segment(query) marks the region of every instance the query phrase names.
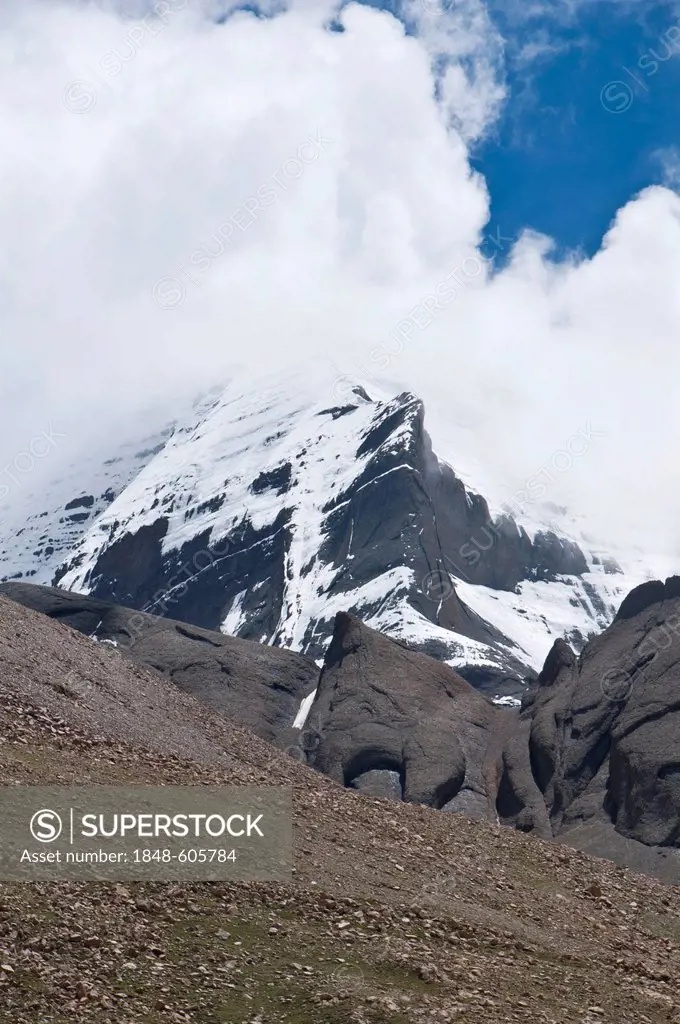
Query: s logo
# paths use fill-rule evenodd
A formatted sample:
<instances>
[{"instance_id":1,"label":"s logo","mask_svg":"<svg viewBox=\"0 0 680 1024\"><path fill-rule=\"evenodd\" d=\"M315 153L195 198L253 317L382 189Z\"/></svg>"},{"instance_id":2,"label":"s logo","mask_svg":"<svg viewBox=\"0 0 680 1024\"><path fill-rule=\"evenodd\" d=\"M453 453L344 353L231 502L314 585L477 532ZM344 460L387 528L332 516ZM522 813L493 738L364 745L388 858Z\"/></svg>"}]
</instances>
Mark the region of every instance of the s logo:
<instances>
[{"instance_id":1,"label":"s logo","mask_svg":"<svg viewBox=\"0 0 680 1024\"><path fill-rule=\"evenodd\" d=\"M30 824L30 829L31 833L36 840L42 843L49 843L54 841L60 837L63 828L63 824L59 815L53 811L46 808L35 813L31 819Z\"/></svg>"}]
</instances>

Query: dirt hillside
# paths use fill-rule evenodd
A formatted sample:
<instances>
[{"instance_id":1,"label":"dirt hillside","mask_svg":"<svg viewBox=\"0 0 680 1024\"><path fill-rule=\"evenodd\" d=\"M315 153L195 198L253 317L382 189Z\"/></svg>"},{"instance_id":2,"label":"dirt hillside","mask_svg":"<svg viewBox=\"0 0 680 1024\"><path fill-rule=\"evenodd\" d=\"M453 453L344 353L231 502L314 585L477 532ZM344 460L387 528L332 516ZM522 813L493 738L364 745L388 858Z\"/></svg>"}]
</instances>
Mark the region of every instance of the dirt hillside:
<instances>
[{"instance_id":1,"label":"dirt hillside","mask_svg":"<svg viewBox=\"0 0 680 1024\"><path fill-rule=\"evenodd\" d=\"M0 884L0 1023L59 1024L74 1020L119 1024L292 1024L490 1022L657 1024L680 1021L680 891L569 848L424 807L377 800L342 788L237 726L230 725L152 671L132 666L111 649L20 606L0 599L0 781L4 783L291 783L294 788L295 873L292 884L142 884L64 883Z\"/></svg>"}]
</instances>

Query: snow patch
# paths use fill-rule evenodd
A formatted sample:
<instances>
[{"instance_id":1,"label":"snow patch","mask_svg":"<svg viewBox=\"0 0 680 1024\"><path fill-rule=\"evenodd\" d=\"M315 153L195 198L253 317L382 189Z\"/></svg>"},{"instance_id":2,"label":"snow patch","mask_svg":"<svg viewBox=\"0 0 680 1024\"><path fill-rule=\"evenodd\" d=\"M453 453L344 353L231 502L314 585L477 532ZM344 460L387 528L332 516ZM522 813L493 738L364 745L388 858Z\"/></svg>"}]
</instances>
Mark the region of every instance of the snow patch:
<instances>
[{"instance_id":1,"label":"snow patch","mask_svg":"<svg viewBox=\"0 0 680 1024\"><path fill-rule=\"evenodd\" d=\"M317 689L315 689L301 701L300 706L293 723L293 728L301 730L305 725L310 711L317 693Z\"/></svg>"}]
</instances>

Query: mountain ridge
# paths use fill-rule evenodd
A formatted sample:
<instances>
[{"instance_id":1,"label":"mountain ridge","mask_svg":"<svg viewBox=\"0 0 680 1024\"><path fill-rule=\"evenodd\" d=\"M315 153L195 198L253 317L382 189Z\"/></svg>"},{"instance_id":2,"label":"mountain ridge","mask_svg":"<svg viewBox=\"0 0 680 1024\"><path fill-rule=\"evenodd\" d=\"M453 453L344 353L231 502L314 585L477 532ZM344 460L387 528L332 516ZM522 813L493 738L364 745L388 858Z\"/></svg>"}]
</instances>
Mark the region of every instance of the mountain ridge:
<instances>
[{"instance_id":1,"label":"mountain ridge","mask_svg":"<svg viewBox=\"0 0 680 1024\"><path fill-rule=\"evenodd\" d=\"M453 469L436 455L425 428L423 404L411 393L373 398L359 385L343 394L342 404L330 403L293 374L244 391L237 381L205 398L192 413L168 429L159 450L142 446L145 457L105 507L91 513L73 544L48 532L42 546L58 548L63 557L40 571L39 547L14 558L22 542L18 535L5 537L5 577L50 583L269 644L293 648L319 661L330 641L335 613L348 608L377 629L447 662L490 696L519 700L529 679L539 670L555 636L565 636L578 646L612 620L621 597L635 583L571 537L548 528L529 531L505 512L492 516L485 498L461 482ZM94 495L75 492L70 501L94 500Z\"/></svg>"}]
</instances>

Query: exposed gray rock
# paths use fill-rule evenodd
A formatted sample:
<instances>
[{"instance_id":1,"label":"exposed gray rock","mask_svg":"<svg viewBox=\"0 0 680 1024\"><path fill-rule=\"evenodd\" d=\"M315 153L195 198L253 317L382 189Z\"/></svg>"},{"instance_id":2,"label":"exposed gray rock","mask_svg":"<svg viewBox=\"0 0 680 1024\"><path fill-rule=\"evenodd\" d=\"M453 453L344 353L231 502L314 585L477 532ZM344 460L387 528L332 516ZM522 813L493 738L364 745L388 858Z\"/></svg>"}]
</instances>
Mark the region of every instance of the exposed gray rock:
<instances>
[{"instance_id":1,"label":"exposed gray rock","mask_svg":"<svg viewBox=\"0 0 680 1024\"><path fill-rule=\"evenodd\" d=\"M289 623L300 595L290 593L291 552L305 524L300 522L299 505L308 468L309 447L338 430L348 447L339 464L360 466L356 473L338 476L343 485L315 498L323 502L318 547L304 571L320 564L329 568L322 580L330 611L307 618L295 645L311 658L321 658L331 636L337 604L367 620L384 604L385 586L374 587L375 603L368 597L375 582L400 567L404 602L442 629L442 640L424 639L421 649L444 661L466 648L456 644L456 634L491 647L496 663L470 665L469 681L484 693L519 696L533 671L503 632L469 608L456 592L454 578L508 592L523 580L554 580L562 575L579 576L589 569L579 546L546 531L532 539L508 514L494 520L483 497L468 490L450 467L436 458L425 429L423 403L407 392L388 402L374 401L360 388L355 388L344 406L320 409L310 439L297 443L292 434L278 463L253 475L244 505L230 510L230 466L225 463L223 482L210 481L212 491L198 504L187 490L206 481L182 482L174 462L150 492L138 492L122 523L112 514L98 527L92 556L92 534L65 559L51 582L79 580L76 585L99 598L218 631L229 616L239 637L276 645L290 641ZM166 543L171 524L182 515L188 539L181 545ZM216 535L213 528L219 510L229 530ZM201 429L198 424L190 437L200 452ZM264 500L272 515L258 513ZM188 462L192 454L182 434ZM143 523L136 522L135 512L144 513Z\"/></svg>"},{"instance_id":2,"label":"exposed gray rock","mask_svg":"<svg viewBox=\"0 0 680 1024\"><path fill-rule=\"evenodd\" d=\"M400 774L395 771L377 769L368 771L356 776L349 785L367 795L382 798L396 800L402 800L402 790Z\"/></svg>"},{"instance_id":3,"label":"exposed gray rock","mask_svg":"<svg viewBox=\"0 0 680 1024\"><path fill-rule=\"evenodd\" d=\"M664 585L646 586L628 596L613 626L587 645L579 659L564 641L556 642L536 683L526 695L521 714L491 705L447 667L373 631L349 615L339 614L312 710L321 736L308 761L339 781L375 795L414 801L484 819L496 812L503 823L520 830L578 845L627 865L680 883L680 580L673 578Z\"/></svg>"},{"instance_id":4,"label":"exposed gray rock","mask_svg":"<svg viewBox=\"0 0 680 1024\"><path fill-rule=\"evenodd\" d=\"M503 821L545 834L546 814L554 836L578 838L581 845L587 835L593 851L625 858L630 865L658 861L663 848L671 848L663 866L680 881L680 712L680 577L672 577L664 583L657 581L644 584L627 595L613 624L600 636L589 642L578 659L563 641L556 642L536 683L525 697L518 731L527 737L529 761L522 759L522 742L518 743L516 734L507 739L504 752L508 781L498 792L497 808ZM654 849L645 857L639 849L633 858L625 838ZM543 807L536 803L536 786L542 796Z\"/></svg>"},{"instance_id":5,"label":"exposed gray rock","mask_svg":"<svg viewBox=\"0 0 680 1024\"><path fill-rule=\"evenodd\" d=\"M343 784L374 796L421 803L474 817L496 819L508 826L546 838L554 838L680 884L680 578L645 585L628 595L613 625L589 643L578 658L564 641L556 641L536 682L527 693L520 713L495 706L448 666L372 630L349 614L339 613L306 726L302 731L291 728L301 701L316 686L317 666L299 655L111 605L73 593L21 584L0 585L0 593L102 640L113 640L133 659L166 673L177 685Z\"/></svg>"},{"instance_id":6,"label":"exposed gray rock","mask_svg":"<svg viewBox=\"0 0 680 1024\"><path fill-rule=\"evenodd\" d=\"M335 628L311 711L319 731L319 744L308 754L309 762L341 783L372 791L395 794L394 778L399 778L399 795L402 799L486 817L493 813L485 776L487 753L501 712L450 668L372 630L353 617L341 612L336 618ZM393 773L386 786L385 774Z\"/></svg>"}]
</instances>

